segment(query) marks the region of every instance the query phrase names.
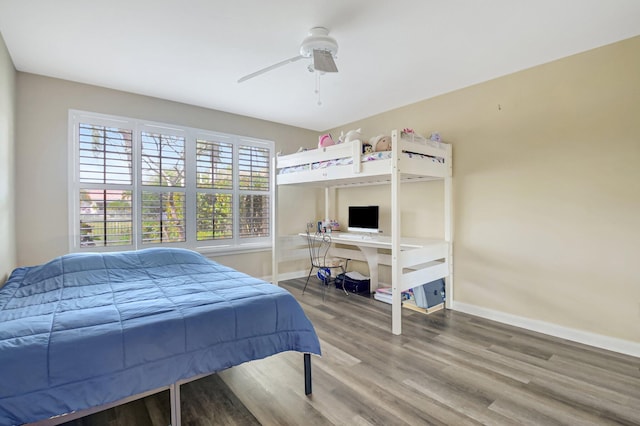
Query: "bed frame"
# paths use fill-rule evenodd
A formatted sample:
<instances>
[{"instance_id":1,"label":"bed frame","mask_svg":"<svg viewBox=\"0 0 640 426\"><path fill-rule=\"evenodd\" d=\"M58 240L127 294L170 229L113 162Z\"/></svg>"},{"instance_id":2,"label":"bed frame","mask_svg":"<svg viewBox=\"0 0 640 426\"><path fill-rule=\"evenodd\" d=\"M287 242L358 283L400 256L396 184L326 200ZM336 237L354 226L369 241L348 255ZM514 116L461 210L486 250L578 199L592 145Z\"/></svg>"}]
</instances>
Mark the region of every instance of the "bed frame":
<instances>
[{"instance_id":1,"label":"bed frame","mask_svg":"<svg viewBox=\"0 0 640 426\"><path fill-rule=\"evenodd\" d=\"M275 157L273 167L277 174L275 185L275 200L272 214L275 219L278 192L278 188L288 185L301 185L325 189L325 219L329 220L329 190L343 187L369 185L391 185L391 256L380 255L381 263L390 265L392 270L392 333L401 335L401 292L435 279L445 278L446 298L445 307L450 308L453 297L453 279L452 268L453 260L452 183L452 146L445 143L432 144L428 142L420 143L402 138L400 130L393 130L391 134L392 140L391 158L373 161L361 162L362 144L357 141ZM437 244L426 243L419 248L401 251L401 219L399 203L403 185L426 180L444 180L444 239ZM278 282L278 264L288 257L280 253L278 231L273 229L273 281ZM351 164L339 165L314 169L313 165L320 162L351 157ZM441 158L444 162L434 162L418 156L408 157L402 153L407 152ZM281 174L282 169L301 165L302 171ZM350 258L358 260L357 251L350 250L355 257ZM440 249L444 243L445 249Z\"/></svg>"},{"instance_id":2,"label":"bed frame","mask_svg":"<svg viewBox=\"0 0 640 426\"><path fill-rule=\"evenodd\" d=\"M70 413L64 414L32 423L27 424L26 426L54 426L74 420L143 398L164 391L169 390L170 394L170 402L171 422L169 426L181 426L181 407L180 386L187 383L209 376L211 374L204 374L181 380L169 386L162 387L138 394L104 405ZM311 358L309 353L303 353L304 371L305 395L309 396L312 392L311 363Z\"/></svg>"}]
</instances>

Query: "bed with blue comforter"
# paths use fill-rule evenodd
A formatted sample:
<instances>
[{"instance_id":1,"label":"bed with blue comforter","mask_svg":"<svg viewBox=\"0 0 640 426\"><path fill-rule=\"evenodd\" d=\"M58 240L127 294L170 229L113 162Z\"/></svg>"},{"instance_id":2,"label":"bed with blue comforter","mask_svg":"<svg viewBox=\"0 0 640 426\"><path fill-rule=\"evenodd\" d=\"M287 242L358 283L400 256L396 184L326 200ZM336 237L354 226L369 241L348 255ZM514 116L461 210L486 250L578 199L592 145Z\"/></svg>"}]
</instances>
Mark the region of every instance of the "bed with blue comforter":
<instances>
[{"instance_id":1,"label":"bed with blue comforter","mask_svg":"<svg viewBox=\"0 0 640 426\"><path fill-rule=\"evenodd\" d=\"M156 248L129 252L68 254L43 265L15 269L0 291L0 425L20 424L106 404L199 375L209 373L286 351L320 354L320 345L313 327L292 295L284 289L219 264L189 250Z\"/></svg>"}]
</instances>

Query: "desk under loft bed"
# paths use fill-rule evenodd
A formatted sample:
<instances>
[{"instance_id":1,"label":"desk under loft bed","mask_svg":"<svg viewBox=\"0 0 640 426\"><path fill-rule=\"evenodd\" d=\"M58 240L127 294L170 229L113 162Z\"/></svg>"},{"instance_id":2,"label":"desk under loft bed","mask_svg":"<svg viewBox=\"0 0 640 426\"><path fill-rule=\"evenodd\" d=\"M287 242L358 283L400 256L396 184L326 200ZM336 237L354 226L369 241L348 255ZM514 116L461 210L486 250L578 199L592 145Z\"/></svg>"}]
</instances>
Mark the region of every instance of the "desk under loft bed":
<instances>
[{"instance_id":1,"label":"desk under loft bed","mask_svg":"<svg viewBox=\"0 0 640 426\"><path fill-rule=\"evenodd\" d=\"M286 155L274 157L274 169L277 173L275 193L276 203L279 188L284 185L302 185L325 189L325 218L329 218L329 189L368 185L391 185L391 242L392 330L393 334L401 334L401 292L437 279L445 278L446 307L450 308L453 295L452 256L452 165L451 144L416 141L409 137L404 137L399 130L392 130L392 151L373 155L362 154L362 143L357 141ZM401 231L400 197L404 186L412 183L439 179L444 180L444 240L427 239L408 248L402 244ZM273 281L277 284L278 268L281 259L277 229L273 232Z\"/></svg>"}]
</instances>

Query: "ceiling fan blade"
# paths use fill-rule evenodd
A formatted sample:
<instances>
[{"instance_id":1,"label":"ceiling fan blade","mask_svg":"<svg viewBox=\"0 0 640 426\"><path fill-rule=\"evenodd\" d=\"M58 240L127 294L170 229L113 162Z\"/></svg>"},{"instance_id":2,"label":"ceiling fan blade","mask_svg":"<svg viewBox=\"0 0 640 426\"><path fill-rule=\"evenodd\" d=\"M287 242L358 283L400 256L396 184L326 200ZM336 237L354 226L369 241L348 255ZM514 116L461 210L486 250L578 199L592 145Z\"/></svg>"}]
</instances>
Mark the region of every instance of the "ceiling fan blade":
<instances>
[{"instance_id":1,"label":"ceiling fan blade","mask_svg":"<svg viewBox=\"0 0 640 426\"><path fill-rule=\"evenodd\" d=\"M303 58L302 54L297 56L290 58L272 65L247 75L239 79L237 83L240 83L260 75L277 68L285 65L291 63L295 62Z\"/></svg>"},{"instance_id":2,"label":"ceiling fan blade","mask_svg":"<svg viewBox=\"0 0 640 426\"><path fill-rule=\"evenodd\" d=\"M338 70L332 55L329 51L325 50L313 49L313 66L315 70L323 72L338 72Z\"/></svg>"}]
</instances>

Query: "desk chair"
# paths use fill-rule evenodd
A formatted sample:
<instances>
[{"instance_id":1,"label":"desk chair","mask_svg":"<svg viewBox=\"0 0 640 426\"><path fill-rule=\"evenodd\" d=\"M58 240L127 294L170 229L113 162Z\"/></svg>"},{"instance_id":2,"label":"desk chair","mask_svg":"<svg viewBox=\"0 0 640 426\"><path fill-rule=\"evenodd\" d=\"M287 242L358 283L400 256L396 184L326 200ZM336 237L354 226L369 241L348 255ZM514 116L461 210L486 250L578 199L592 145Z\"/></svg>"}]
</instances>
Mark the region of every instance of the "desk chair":
<instances>
[{"instance_id":1,"label":"desk chair","mask_svg":"<svg viewBox=\"0 0 640 426\"><path fill-rule=\"evenodd\" d=\"M324 233L310 232L314 228L307 226L307 238L309 250L311 265L310 271L303 289L303 295L306 290L309 280L314 269L321 271L329 271L330 275L323 280L323 301L325 298L326 289L329 285L331 276L333 276L333 283L337 274L333 270L339 270L344 274L348 263L348 258L345 262L343 259L328 257L328 252L331 246L331 239L330 234ZM344 279L342 282L342 288L346 295L350 294L344 289Z\"/></svg>"}]
</instances>

